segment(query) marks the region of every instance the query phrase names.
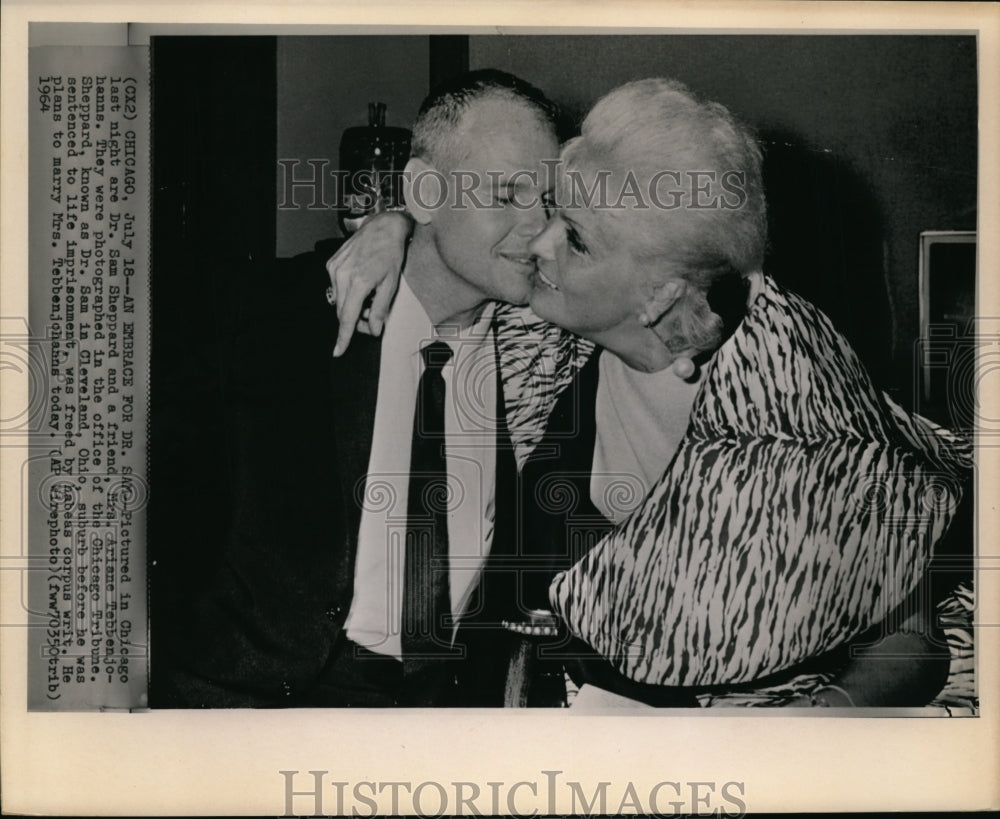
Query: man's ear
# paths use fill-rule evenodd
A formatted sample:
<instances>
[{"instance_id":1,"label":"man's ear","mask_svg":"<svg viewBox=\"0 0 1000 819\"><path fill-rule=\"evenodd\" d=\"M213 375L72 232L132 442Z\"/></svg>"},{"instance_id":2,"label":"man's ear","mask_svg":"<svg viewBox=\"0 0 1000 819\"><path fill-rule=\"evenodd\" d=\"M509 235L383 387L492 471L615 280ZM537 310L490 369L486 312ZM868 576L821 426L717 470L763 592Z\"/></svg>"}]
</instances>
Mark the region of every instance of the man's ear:
<instances>
[{"instance_id":1,"label":"man's ear","mask_svg":"<svg viewBox=\"0 0 1000 819\"><path fill-rule=\"evenodd\" d=\"M405 167L402 180L403 195L407 210L418 224L425 225L431 222L435 214L445 203L447 196L447 184L444 175L421 157L410 158Z\"/></svg>"},{"instance_id":2,"label":"man's ear","mask_svg":"<svg viewBox=\"0 0 1000 819\"><path fill-rule=\"evenodd\" d=\"M647 299L640 321L647 326L655 326L683 295L687 285L683 279L677 278L670 278L664 282L654 286L653 292Z\"/></svg>"}]
</instances>

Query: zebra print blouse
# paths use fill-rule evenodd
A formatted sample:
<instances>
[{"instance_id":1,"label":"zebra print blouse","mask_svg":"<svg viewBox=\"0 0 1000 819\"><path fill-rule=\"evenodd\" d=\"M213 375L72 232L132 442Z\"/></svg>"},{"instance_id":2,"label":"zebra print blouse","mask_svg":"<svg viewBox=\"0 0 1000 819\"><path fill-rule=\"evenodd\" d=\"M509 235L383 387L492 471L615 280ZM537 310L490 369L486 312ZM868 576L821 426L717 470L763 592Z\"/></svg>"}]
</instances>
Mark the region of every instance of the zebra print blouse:
<instances>
[{"instance_id":1,"label":"zebra print blouse","mask_svg":"<svg viewBox=\"0 0 1000 819\"><path fill-rule=\"evenodd\" d=\"M551 601L572 632L610 660L623 674L639 682L679 686L731 684L758 679L840 645L886 617L913 590L956 509L971 462L971 448L954 435L900 409L875 389L852 348L818 309L769 279L739 328L707 366L684 441L641 507L570 570L556 577L550 590ZM526 454L541 434L551 403L592 350L588 343L530 324L539 344L519 345L514 338L529 327L523 314L511 319L501 337L501 360L512 355L520 366L505 368L505 391L515 444Z\"/></svg>"}]
</instances>

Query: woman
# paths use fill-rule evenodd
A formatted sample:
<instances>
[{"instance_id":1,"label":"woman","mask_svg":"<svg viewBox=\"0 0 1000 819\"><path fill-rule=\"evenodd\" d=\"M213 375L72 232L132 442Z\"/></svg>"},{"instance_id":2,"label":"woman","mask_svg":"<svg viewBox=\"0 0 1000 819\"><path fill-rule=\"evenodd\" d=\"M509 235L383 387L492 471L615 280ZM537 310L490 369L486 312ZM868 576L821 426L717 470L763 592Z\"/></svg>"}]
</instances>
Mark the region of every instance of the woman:
<instances>
[{"instance_id":1,"label":"woman","mask_svg":"<svg viewBox=\"0 0 1000 819\"><path fill-rule=\"evenodd\" d=\"M544 445L523 469L541 519L529 525L542 553L553 557L560 571L549 588L550 601L571 633L603 659L585 663L581 680L662 705L658 692L748 683L803 668L828 652L890 633L873 650L881 656L846 660L835 681L800 697L783 696L784 704L914 705L929 701L940 686L948 662L923 625L911 630L927 613L911 605L936 543L951 523L969 458L952 436L904 413L877 393L853 351L818 310L762 275L766 221L759 148L749 132L720 104L699 101L677 82L653 78L623 85L599 100L582 125L581 136L566 144L558 171L552 220L531 246L539 264L530 304L536 314L596 343L600 348L553 411L548 435L560 445L561 460L545 462ZM605 537L599 524L589 538L594 548L565 546L574 519L618 524ZM571 502L548 503L546 492L556 475L570 476ZM624 477L634 502L618 503ZM594 201L595 182L607 183Z\"/></svg>"}]
</instances>

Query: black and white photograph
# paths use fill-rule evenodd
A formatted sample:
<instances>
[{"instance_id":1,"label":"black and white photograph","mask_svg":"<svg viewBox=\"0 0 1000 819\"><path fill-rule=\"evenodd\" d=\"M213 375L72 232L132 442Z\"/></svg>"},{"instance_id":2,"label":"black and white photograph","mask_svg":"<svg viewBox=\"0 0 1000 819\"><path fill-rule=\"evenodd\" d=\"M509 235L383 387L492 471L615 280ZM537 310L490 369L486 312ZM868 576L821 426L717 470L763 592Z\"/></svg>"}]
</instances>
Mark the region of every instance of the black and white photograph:
<instances>
[{"instance_id":1,"label":"black and white photograph","mask_svg":"<svg viewBox=\"0 0 1000 819\"><path fill-rule=\"evenodd\" d=\"M941 407L914 400L914 355L961 354L974 313L974 243L966 277L927 270L965 293L939 293L933 351L920 348L919 235L930 228L976 232L976 42L973 36L428 35L367 37L151 38L153 162L150 559L151 707L406 706L724 707L738 705L851 708L936 706L942 713L976 714L971 632L971 423L940 393ZM227 145L221 158L198 147ZM353 331L361 308L368 327Z\"/></svg>"},{"instance_id":2,"label":"black and white photograph","mask_svg":"<svg viewBox=\"0 0 1000 819\"><path fill-rule=\"evenodd\" d=\"M225 25L160 19L62 21L28 16L21 73L26 135L22 200L5 188L4 238L23 240L23 295L2 311L4 503L21 510L4 534L5 702L36 735L87 744L79 725L113 724L163 755L195 749L207 775L234 744L251 760L242 777L233 767L207 803L156 784L143 812L261 812L288 815L650 813L912 806L833 795L836 766L885 765L877 791L900 779L921 794L933 776L978 782L979 756L958 735L986 735L995 649L989 468L1000 430L995 419L997 313L984 253L997 254L982 150L997 116L982 87L995 82L997 25L709 26L645 26L326 24ZM824 761L784 804L739 765L777 775L785 757L802 765L811 748ZM20 803L46 810L69 803L19 787ZM505 769L485 769L472 731L501 754ZM414 762L417 746L442 753L429 768ZM680 765L672 734L696 750ZM42 775L22 762L19 781Z\"/></svg>"}]
</instances>

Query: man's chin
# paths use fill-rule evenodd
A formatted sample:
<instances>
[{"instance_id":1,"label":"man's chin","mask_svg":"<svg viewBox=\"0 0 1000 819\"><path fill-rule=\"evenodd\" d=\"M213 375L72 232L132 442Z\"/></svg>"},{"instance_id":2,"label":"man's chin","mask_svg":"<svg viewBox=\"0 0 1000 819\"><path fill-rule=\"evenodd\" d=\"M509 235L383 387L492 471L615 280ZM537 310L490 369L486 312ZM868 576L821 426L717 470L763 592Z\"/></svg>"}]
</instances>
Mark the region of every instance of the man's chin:
<instances>
[{"instance_id":1,"label":"man's chin","mask_svg":"<svg viewBox=\"0 0 1000 819\"><path fill-rule=\"evenodd\" d=\"M532 288L528 298L527 303L530 308L538 317L550 322L555 323L555 317L551 297L552 291L543 285Z\"/></svg>"},{"instance_id":2,"label":"man's chin","mask_svg":"<svg viewBox=\"0 0 1000 819\"><path fill-rule=\"evenodd\" d=\"M505 288L494 295L495 300L507 303L516 306L527 306L531 297L532 289L527 283L519 286L513 286Z\"/></svg>"}]
</instances>

